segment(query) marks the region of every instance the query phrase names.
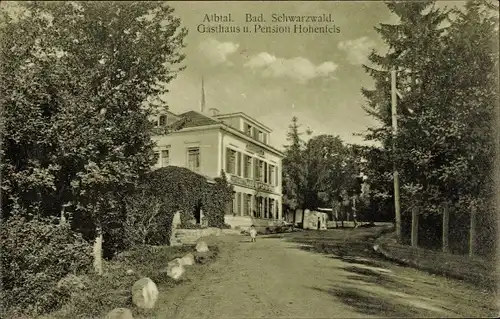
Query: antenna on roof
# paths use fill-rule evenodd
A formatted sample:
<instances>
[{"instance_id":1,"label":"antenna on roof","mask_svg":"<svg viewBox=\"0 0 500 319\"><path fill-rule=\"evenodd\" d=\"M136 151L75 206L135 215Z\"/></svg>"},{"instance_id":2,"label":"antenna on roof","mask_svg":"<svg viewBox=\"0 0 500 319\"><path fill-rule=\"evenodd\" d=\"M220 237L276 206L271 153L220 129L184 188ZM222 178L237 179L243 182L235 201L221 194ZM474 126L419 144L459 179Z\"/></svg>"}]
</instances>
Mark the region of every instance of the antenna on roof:
<instances>
[{"instance_id":1,"label":"antenna on roof","mask_svg":"<svg viewBox=\"0 0 500 319\"><path fill-rule=\"evenodd\" d=\"M200 108L201 106L201 112L204 113L205 109L205 97L204 82L204 78L202 75L201 82L201 103Z\"/></svg>"}]
</instances>

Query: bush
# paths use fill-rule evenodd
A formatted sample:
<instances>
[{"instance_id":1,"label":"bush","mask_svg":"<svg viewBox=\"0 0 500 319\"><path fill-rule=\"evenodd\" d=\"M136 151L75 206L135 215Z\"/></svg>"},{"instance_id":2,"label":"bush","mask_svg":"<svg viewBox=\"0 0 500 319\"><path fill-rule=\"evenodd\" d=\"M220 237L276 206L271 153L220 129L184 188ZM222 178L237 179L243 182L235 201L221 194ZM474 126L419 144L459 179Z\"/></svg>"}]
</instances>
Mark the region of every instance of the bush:
<instances>
[{"instance_id":1,"label":"bush","mask_svg":"<svg viewBox=\"0 0 500 319\"><path fill-rule=\"evenodd\" d=\"M2 306L0 317L5 317L9 313L22 313L35 315L51 311L60 306L69 296L57 288L58 281L69 274L76 274L80 272L85 272L91 269L92 261L92 248L81 236L73 232L68 224L58 225L46 219L33 219L28 222L25 218L13 217L3 223L0 232L1 265L2 269L1 276L3 286L0 294Z\"/></svg>"},{"instance_id":2,"label":"bush","mask_svg":"<svg viewBox=\"0 0 500 319\"><path fill-rule=\"evenodd\" d=\"M231 225L225 223L220 227L223 229L231 229L232 228Z\"/></svg>"}]
</instances>

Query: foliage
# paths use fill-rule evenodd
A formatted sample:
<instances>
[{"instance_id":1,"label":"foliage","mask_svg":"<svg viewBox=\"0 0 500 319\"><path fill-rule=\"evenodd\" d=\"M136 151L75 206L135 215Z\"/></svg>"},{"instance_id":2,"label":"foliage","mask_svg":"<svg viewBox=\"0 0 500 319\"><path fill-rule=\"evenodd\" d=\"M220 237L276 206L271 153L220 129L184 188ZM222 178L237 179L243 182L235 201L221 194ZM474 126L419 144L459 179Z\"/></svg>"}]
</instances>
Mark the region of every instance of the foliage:
<instances>
[{"instance_id":1,"label":"foliage","mask_svg":"<svg viewBox=\"0 0 500 319\"><path fill-rule=\"evenodd\" d=\"M208 186L202 201L202 205L203 211L208 223L209 227L225 228L224 217L227 208L230 203L232 203L233 193L233 188L227 181L224 171L221 171L221 177L215 179L215 185L208 185Z\"/></svg>"},{"instance_id":2,"label":"foliage","mask_svg":"<svg viewBox=\"0 0 500 319\"><path fill-rule=\"evenodd\" d=\"M201 208L208 223L208 227L224 227L224 220L225 208L232 200L232 186L227 183L224 172L220 178L216 178L214 184L209 183L205 177L183 167L169 166L155 170L144 176L135 192L127 202L127 227L128 233L127 237L131 239L131 244L168 244L170 237L173 218L176 212L180 212L181 222L182 227L199 227L197 226L185 226L190 225L196 211Z\"/></svg>"},{"instance_id":3,"label":"foliage","mask_svg":"<svg viewBox=\"0 0 500 319\"><path fill-rule=\"evenodd\" d=\"M15 311L32 315L43 313L55 309L67 296L57 289L57 282L66 275L89 271L92 262L90 245L77 234L73 232L68 224L56 225L51 220L34 218L30 220L20 217L13 217L3 223L0 232L1 268L2 266L1 279L2 283L1 300L4 314L9 311Z\"/></svg>"},{"instance_id":4,"label":"foliage","mask_svg":"<svg viewBox=\"0 0 500 319\"><path fill-rule=\"evenodd\" d=\"M107 231L104 219L124 219L123 194L136 182L137 178L150 170L154 156L150 136L151 123L148 118L156 110L155 98L166 91L166 85L182 68L175 67L185 58L181 51L187 30L180 28L180 20L173 15L173 9L163 2L20 2L13 5L19 10L1 10L0 79L3 84L0 90L0 102L3 106L2 145L2 210L6 216L20 212L44 215L59 214L63 205L69 203L68 211L72 211L76 219L89 222L83 227L92 228L100 224ZM74 224L81 232L87 231Z\"/></svg>"},{"instance_id":5,"label":"foliage","mask_svg":"<svg viewBox=\"0 0 500 319\"><path fill-rule=\"evenodd\" d=\"M125 230L127 246L134 246L140 244L146 244L150 234L160 231L158 228L160 225L161 201L157 198L148 194L148 190L143 187L138 187L135 193L126 199L126 215Z\"/></svg>"},{"instance_id":6,"label":"foliage","mask_svg":"<svg viewBox=\"0 0 500 319\"><path fill-rule=\"evenodd\" d=\"M144 199L140 201L129 201L127 215L129 220L137 220L143 229L148 228L148 237L146 237L146 243L151 244L168 244L170 237L173 218L176 212L181 212L181 224L186 224L190 222L193 217L193 212L200 202L206 189L206 178L185 168L173 166L166 167L157 169L144 176L141 181L135 196L143 196ZM158 212L149 211L149 218L137 219L133 217L144 213L143 209L152 209L150 208L158 209ZM151 220L151 213L155 216ZM144 223L149 224L147 228Z\"/></svg>"},{"instance_id":7,"label":"foliage","mask_svg":"<svg viewBox=\"0 0 500 319\"><path fill-rule=\"evenodd\" d=\"M392 2L387 4L390 10L398 16L400 21L398 25L381 24L377 29L389 48L389 52L384 56L372 53L369 58L375 67L365 67L366 71L375 79L374 90L363 89L363 93L367 99L366 111L379 120L382 126L371 128L366 138L380 142L381 147L365 150L368 163L372 193L381 201L390 202L392 194L392 162L396 164L400 176L402 212L407 213L415 205L422 207L422 214L439 214L444 201L458 209L457 214L468 213L472 208L483 212L482 217L494 222L487 212L493 211L490 201L494 193L492 174L494 154L493 149L493 111L499 91L495 76L498 66L498 15L488 11L482 1L469 1L463 10L437 10L431 1L410 3ZM397 86L402 95L398 102L398 134L394 141L396 148L392 148L390 101L390 69L397 69Z\"/></svg>"},{"instance_id":8,"label":"foliage","mask_svg":"<svg viewBox=\"0 0 500 319\"><path fill-rule=\"evenodd\" d=\"M298 119L294 117L287 136L290 144L285 147L285 157L283 161L283 178L284 200L285 206L293 210L297 208L308 209L315 209L322 206L331 207L334 202L338 201L343 197L359 195L354 188L356 177L359 173L359 157L356 147L345 145L338 136L326 135L313 136L306 142L300 138ZM306 133L311 137L312 133L310 130Z\"/></svg>"},{"instance_id":9,"label":"foliage","mask_svg":"<svg viewBox=\"0 0 500 319\"><path fill-rule=\"evenodd\" d=\"M304 172L302 158L301 158L305 143L301 138L302 133L298 131L300 127L298 123L298 118L294 116L287 132L287 140L291 144L283 146L285 149L283 161L283 200L284 206L294 209L301 207L303 202L303 195L301 191L301 187L304 183Z\"/></svg>"}]
</instances>

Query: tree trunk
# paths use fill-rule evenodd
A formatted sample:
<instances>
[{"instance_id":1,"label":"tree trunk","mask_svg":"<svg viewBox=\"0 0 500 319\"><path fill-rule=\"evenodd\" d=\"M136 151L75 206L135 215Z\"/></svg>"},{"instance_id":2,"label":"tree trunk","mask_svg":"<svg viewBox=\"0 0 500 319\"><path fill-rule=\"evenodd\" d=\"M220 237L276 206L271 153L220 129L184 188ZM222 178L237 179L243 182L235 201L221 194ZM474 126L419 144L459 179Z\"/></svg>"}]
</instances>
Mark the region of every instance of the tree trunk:
<instances>
[{"instance_id":1,"label":"tree trunk","mask_svg":"<svg viewBox=\"0 0 500 319\"><path fill-rule=\"evenodd\" d=\"M418 228L419 214L418 216L419 211L419 207L416 206L412 208L412 218L411 237L411 246L416 248L418 245Z\"/></svg>"},{"instance_id":2,"label":"tree trunk","mask_svg":"<svg viewBox=\"0 0 500 319\"><path fill-rule=\"evenodd\" d=\"M93 250L94 264L93 262L95 272L99 275L103 275L102 254L102 245L103 239L102 230L100 226L98 226L96 230L96 237Z\"/></svg>"},{"instance_id":3,"label":"tree trunk","mask_svg":"<svg viewBox=\"0 0 500 319\"><path fill-rule=\"evenodd\" d=\"M375 217L376 211L375 202L374 204L371 200L369 204L371 215L370 225L375 225Z\"/></svg>"},{"instance_id":4,"label":"tree trunk","mask_svg":"<svg viewBox=\"0 0 500 319\"><path fill-rule=\"evenodd\" d=\"M449 209L448 205L445 205L443 209L442 233L442 251L446 254L449 250L449 244L448 240L449 236Z\"/></svg>"},{"instance_id":5,"label":"tree trunk","mask_svg":"<svg viewBox=\"0 0 500 319\"><path fill-rule=\"evenodd\" d=\"M305 229L305 208L303 208L302 211L302 229Z\"/></svg>"},{"instance_id":6,"label":"tree trunk","mask_svg":"<svg viewBox=\"0 0 500 319\"><path fill-rule=\"evenodd\" d=\"M344 224L345 214L346 209L344 205L342 203L341 208L341 228L344 228Z\"/></svg>"},{"instance_id":7,"label":"tree trunk","mask_svg":"<svg viewBox=\"0 0 500 319\"><path fill-rule=\"evenodd\" d=\"M470 221L469 240L469 257L473 257L475 253L476 225L476 208L472 206L471 210Z\"/></svg>"}]
</instances>

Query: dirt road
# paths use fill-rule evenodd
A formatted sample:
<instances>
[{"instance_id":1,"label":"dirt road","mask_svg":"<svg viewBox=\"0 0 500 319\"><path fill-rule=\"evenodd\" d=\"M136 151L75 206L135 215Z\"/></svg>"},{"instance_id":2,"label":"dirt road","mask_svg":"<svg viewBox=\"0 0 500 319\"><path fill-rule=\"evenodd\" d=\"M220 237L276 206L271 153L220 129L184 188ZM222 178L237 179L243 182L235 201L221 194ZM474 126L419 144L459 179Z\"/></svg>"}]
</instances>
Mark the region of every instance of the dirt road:
<instances>
[{"instance_id":1,"label":"dirt road","mask_svg":"<svg viewBox=\"0 0 500 319\"><path fill-rule=\"evenodd\" d=\"M456 281L430 275L420 271L395 265L372 256L365 239L367 230L332 230L325 232L306 232L287 235L283 238L258 238L257 243L250 243L247 238L239 236L227 236L216 239L221 247L220 257L199 280L159 300L159 307L154 317L159 318L346 318L369 317L463 317L495 316L492 296L472 286ZM340 255L326 255L317 253L297 242L322 241L338 245Z\"/></svg>"}]
</instances>

